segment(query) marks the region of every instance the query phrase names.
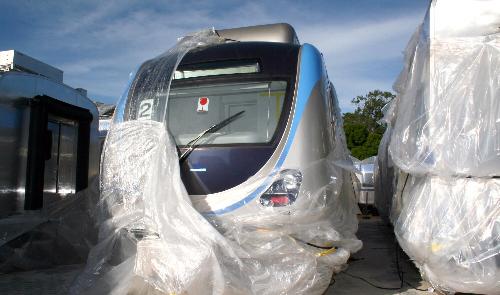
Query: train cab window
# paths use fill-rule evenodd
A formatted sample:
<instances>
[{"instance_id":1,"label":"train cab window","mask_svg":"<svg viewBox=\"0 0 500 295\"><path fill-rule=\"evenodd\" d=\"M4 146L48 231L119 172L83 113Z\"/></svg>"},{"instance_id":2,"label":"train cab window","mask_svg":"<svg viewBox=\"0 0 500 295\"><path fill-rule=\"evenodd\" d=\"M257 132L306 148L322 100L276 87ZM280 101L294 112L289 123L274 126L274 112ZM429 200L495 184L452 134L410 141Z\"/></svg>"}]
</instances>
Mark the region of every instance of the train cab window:
<instances>
[{"instance_id":1,"label":"train cab window","mask_svg":"<svg viewBox=\"0 0 500 295\"><path fill-rule=\"evenodd\" d=\"M226 75L243 74L256 73L260 72L260 65L256 62L243 63L235 62L227 62L223 63L219 62L214 64L212 63L207 63L203 65L198 64L193 67L184 66L183 68L175 71L173 79L176 80L192 78L201 77Z\"/></svg>"},{"instance_id":2,"label":"train cab window","mask_svg":"<svg viewBox=\"0 0 500 295\"><path fill-rule=\"evenodd\" d=\"M249 82L223 83L210 85L182 87L171 87L167 108L168 116L168 126L178 145L185 145L206 129L230 117L243 111L243 113L226 126L216 132L206 136L200 145L215 145L253 143L270 143L277 128L282 109L288 82L282 81L267 81L265 82Z\"/></svg>"}]
</instances>

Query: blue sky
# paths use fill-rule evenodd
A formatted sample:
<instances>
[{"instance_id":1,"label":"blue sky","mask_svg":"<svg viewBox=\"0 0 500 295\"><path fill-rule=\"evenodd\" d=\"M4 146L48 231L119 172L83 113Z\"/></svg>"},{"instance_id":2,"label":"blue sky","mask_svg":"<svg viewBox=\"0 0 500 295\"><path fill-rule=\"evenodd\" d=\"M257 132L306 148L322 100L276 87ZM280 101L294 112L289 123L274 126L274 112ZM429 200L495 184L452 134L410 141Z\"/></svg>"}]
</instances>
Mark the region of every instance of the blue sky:
<instances>
[{"instance_id":1,"label":"blue sky","mask_svg":"<svg viewBox=\"0 0 500 295\"><path fill-rule=\"evenodd\" d=\"M165 51L175 44L177 38L189 32L212 27L217 29L280 22L286 22L294 26L301 42L314 44L324 55L330 77L336 87L343 112L351 111L354 107L350 102L353 97L365 94L372 89L391 90L393 83L402 67L402 53L412 33L423 18L428 5L428 0L341 0L319 1L231 1L219 0L197 1L184 0L156 1L95 1L91 0L81 1L19 1L0 0L2 15L0 19L0 50L15 49L64 70L64 82L74 87L84 87L93 99L109 103L115 102L124 91L129 75L140 63Z\"/></svg>"}]
</instances>

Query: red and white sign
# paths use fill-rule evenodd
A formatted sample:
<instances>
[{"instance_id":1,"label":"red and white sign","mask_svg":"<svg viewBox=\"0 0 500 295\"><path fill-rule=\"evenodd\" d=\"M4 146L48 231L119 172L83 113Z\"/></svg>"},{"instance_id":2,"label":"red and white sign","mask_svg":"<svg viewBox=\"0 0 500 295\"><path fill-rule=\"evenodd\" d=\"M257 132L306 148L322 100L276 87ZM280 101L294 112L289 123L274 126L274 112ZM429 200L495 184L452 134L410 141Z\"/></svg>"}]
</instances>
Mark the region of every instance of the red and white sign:
<instances>
[{"instance_id":1,"label":"red and white sign","mask_svg":"<svg viewBox=\"0 0 500 295\"><path fill-rule=\"evenodd\" d=\"M198 99L198 103L197 112L206 112L208 111L209 101L208 97L201 97Z\"/></svg>"}]
</instances>

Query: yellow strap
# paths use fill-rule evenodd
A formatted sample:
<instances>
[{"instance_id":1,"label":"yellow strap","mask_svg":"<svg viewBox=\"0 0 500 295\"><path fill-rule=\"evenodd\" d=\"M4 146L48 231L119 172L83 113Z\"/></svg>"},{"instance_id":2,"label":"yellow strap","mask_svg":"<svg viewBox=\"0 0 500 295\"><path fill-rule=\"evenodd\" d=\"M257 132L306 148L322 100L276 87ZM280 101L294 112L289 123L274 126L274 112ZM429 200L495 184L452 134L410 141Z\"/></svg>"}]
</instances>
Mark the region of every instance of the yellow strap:
<instances>
[{"instance_id":1,"label":"yellow strap","mask_svg":"<svg viewBox=\"0 0 500 295\"><path fill-rule=\"evenodd\" d=\"M322 251L316 254L317 257L320 257L335 253L337 249L338 248L333 247L332 248Z\"/></svg>"},{"instance_id":2,"label":"yellow strap","mask_svg":"<svg viewBox=\"0 0 500 295\"><path fill-rule=\"evenodd\" d=\"M320 252L315 255L316 257L320 257L332 254L336 252L337 250L337 248L335 247L333 247L329 249L326 249ZM265 228L257 228L256 231L265 232L269 232L273 231L273 230ZM287 235L287 236L296 241L297 241L295 238L289 235Z\"/></svg>"}]
</instances>

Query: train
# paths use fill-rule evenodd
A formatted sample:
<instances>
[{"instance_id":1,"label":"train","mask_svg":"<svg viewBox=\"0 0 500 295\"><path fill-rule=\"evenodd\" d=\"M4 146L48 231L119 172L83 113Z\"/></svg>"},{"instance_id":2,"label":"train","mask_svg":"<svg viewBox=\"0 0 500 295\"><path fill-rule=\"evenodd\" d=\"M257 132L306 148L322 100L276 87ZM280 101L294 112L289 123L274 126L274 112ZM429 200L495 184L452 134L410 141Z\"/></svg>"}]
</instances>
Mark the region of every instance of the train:
<instances>
[{"instance_id":1,"label":"train","mask_svg":"<svg viewBox=\"0 0 500 295\"><path fill-rule=\"evenodd\" d=\"M282 23L221 30L213 32L219 41L189 48L183 55L167 54L143 63L132 77L121 103L117 107L118 116L124 120L156 120L164 122L177 146L182 180L194 207L217 226L223 229L225 223L270 228L287 224L309 224L335 219L355 219L355 214L348 215L354 208L355 199L351 172L337 164L350 162L342 126L342 118L335 89L328 76L322 53L312 45L300 43L292 25Z\"/></svg>"}]
</instances>

